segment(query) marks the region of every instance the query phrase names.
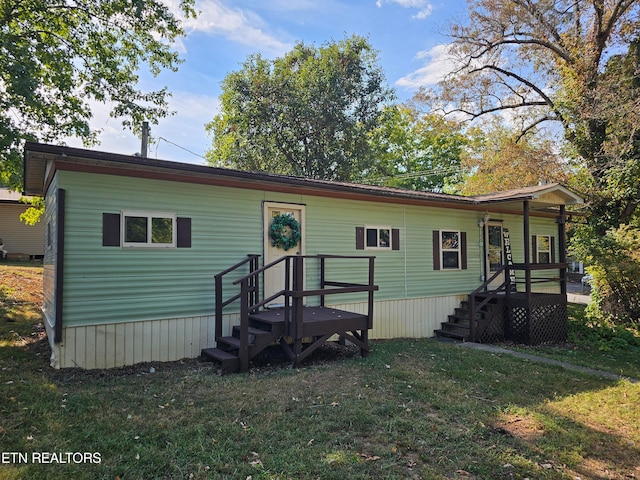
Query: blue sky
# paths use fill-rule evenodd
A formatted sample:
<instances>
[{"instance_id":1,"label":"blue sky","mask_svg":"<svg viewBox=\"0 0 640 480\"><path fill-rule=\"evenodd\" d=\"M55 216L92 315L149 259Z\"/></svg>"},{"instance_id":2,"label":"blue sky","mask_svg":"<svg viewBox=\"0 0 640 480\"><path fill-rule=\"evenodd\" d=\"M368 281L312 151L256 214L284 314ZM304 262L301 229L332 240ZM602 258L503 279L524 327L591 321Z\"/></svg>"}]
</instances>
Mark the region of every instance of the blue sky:
<instances>
[{"instance_id":1,"label":"blue sky","mask_svg":"<svg viewBox=\"0 0 640 480\"><path fill-rule=\"evenodd\" d=\"M396 90L399 100L409 99L419 86L431 84L447 71L447 63L442 56L447 39L443 34L449 21L464 19L467 2L459 0L196 0L196 9L201 13L196 20L185 20L186 37L175 46L184 60L177 73L164 72L157 79L143 73L140 84L146 89L156 89L166 85L172 94L170 103L175 115L161 120L158 126L152 126L152 134L158 142L149 146L149 157L192 163L205 163L201 157L212 143L203 126L219 112L220 83L227 73L239 69L249 55L258 52L268 58L275 58L286 54L298 40L318 46L328 41L338 41L353 34L364 35L378 52L380 65L385 71L388 83ZM118 120L108 118L109 105L95 104L92 126L101 130L99 150L128 154L139 151L140 141L128 131L123 130ZM82 146L77 139L67 139L67 145ZM178 0L162 0L176 9Z\"/></svg>"}]
</instances>

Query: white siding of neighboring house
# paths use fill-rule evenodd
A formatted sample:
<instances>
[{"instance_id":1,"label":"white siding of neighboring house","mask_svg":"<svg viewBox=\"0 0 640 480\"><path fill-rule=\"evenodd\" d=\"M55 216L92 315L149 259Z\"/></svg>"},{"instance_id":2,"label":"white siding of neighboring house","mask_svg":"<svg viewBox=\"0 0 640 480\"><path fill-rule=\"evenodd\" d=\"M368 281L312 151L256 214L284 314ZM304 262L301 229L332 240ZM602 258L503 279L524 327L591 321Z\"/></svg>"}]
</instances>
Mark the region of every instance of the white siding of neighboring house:
<instances>
[{"instance_id":1,"label":"white siding of neighboring house","mask_svg":"<svg viewBox=\"0 0 640 480\"><path fill-rule=\"evenodd\" d=\"M18 195L9 195L13 198L8 201L6 191L0 191L0 237L4 244L4 248L10 256L18 256L22 255L35 256L42 256L44 253L44 225L42 221L33 226L27 225L20 220L20 215L27 210L28 206L17 202Z\"/></svg>"}]
</instances>

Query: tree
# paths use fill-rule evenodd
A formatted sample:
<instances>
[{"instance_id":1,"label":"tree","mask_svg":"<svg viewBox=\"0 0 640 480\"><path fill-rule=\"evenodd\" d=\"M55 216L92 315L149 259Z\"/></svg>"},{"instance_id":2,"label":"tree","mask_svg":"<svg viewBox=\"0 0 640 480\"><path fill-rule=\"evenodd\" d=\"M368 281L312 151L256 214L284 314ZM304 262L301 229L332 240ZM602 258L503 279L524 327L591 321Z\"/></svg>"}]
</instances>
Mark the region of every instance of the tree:
<instances>
[{"instance_id":1,"label":"tree","mask_svg":"<svg viewBox=\"0 0 640 480\"><path fill-rule=\"evenodd\" d=\"M593 178L594 191L600 194L593 198L593 209L607 211L608 215L594 215L592 220L599 223L595 229L600 235L608 229L630 221L639 203L637 175L640 119L638 114L639 98L637 37L640 25L640 0L469 0L469 25L453 24L450 30L452 41L450 51L456 67L434 92L421 91L421 99L436 102L449 113L454 112L471 120L493 114L509 115L512 122L519 125L522 136L552 121L560 125L565 138L584 162Z\"/></svg>"},{"instance_id":2,"label":"tree","mask_svg":"<svg viewBox=\"0 0 640 480\"><path fill-rule=\"evenodd\" d=\"M208 162L213 165L331 180L358 181L373 160L367 134L378 125L382 105L393 97L392 91L386 86L383 72L377 64L377 55L366 39L354 35L337 43L333 42L317 47L299 43L283 57L270 61L257 54L248 58L241 70L228 74L222 83L221 112L205 127L213 137L212 147L207 153Z\"/></svg>"},{"instance_id":3,"label":"tree","mask_svg":"<svg viewBox=\"0 0 640 480\"><path fill-rule=\"evenodd\" d=\"M450 51L457 66L434 92L422 92L422 99L437 102L442 107L472 120L494 114L501 114L520 126L520 134L525 135L551 122L559 125L566 141L576 158L582 161L588 174L581 193L590 201L585 224L576 230L574 249L606 275L608 265L618 260L611 248L602 248L606 238L616 238L616 232L624 231L624 238L634 238L640 201L640 45L640 0L469 0L469 25L453 24L450 33L453 41ZM604 312L612 303L606 298L598 298L598 304ZM640 310L624 306L629 316Z\"/></svg>"},{"instance_id":4,"label":"tree","mask_svg":"<svg viewBox=\"0 0 640 480\"><path fill-rule=\"evenodd\" d=\"M379 127L371 133L371 142L376 162L365 180L369 183L416 190L453 191L464 177L461 164L463 152L469 141L455 122L450 121L437 114L420 114L416 108L408 105L394 105L386 108Z\"/></svg>"},{"instance_id":5,"label":"tree","mask_svg":"<svg viewBox=\"0 0 640 480\"><path fill-rule=\"evenodd\" d=\"M112 116L124 117L123 126L137 130L144 120L154 122L168 114L167 90L143 91L137 86L141 64L146 64L154 76L164 69L176 70L179 59L171 44L184 33L179 20L162 0L1 0L0 5L0 124L0 182L18 189L21 182L21 148L25 140L55 142L69 136L78 136L88 145L96 143L96 132L89 127L91 117L90 100L113 104ZM194 16L193 0L180 0L179 9L186 16Z\"/></svg>"},{"instance_id":6,"label":"tree","mask_svg":"<svg viewBox=\"0 0 640 480\"><path fill-rule=\"evenodd\" d=\"M469 142L468 154L464 156L463 168L470 173L460 188L461 193L467 195L476 195L525 187L537 184L541 182L566 184L569 177L569 166L552 141L529 134L522 136L502 123L498 123L474 132L474 140Z\"/></svg>"}]
</instances>

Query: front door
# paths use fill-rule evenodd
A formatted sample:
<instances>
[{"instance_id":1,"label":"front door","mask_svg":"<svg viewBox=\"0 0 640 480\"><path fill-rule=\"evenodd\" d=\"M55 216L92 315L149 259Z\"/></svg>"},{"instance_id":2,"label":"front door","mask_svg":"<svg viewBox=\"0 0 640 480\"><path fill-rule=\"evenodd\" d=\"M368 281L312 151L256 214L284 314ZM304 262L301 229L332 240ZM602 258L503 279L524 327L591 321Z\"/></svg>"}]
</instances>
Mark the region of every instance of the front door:
<instances>
[{"instance_id":1,"label":"front door","mask_svg":"<svg viewBox=\"0 0 640 480\"><path fill-rule=\"evenodd\" d=\"M504 265L504 236L502 223L489 221L486 225L485 230L485 271L487 280L493 276L497 270ZM489 284L490 289L498 288L504 281L504 273L500 275Z\"/></svg>"},{"instance_id":2,"label":"front door","mask_svg":"<svg viewBox=\"0 0 640 480\"><path fill-rule=\"evenodd\" d=\"M264 261L265 265L287 255L304 255L305 233L304 235L305 215L304 205L268 202L264 202ZM286 245L278 244L274 245L271 236L271 230L273 219L282 215L288 216L296 220L300 227L301 240L295 245ZM283 262L264 272L264 299L285 288L285 263ZM279 306L284 304L284 300L282 296L273 300L269 306ZM289 227L284 227L283 234L290 237ZM285 251L285 247L290 247L286 250Z\"/></svg>"}]
</instances>

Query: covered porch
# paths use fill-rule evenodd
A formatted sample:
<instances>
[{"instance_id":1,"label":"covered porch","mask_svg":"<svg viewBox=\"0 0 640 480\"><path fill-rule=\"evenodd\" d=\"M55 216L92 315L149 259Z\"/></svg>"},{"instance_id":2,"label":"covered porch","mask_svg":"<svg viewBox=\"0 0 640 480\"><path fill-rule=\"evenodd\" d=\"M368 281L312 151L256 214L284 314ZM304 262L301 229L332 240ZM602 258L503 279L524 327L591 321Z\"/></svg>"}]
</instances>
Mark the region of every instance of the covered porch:
<instances>
[{"instance_id":1,"label":"covered porch","mask_svg":"<svg viewBox=\"0 0 640 480\"><path fill-rule=\"evenodd\" d=\"M584 203L581 198L560 185L544 185L477 197L478 201L487 206L487 212L478 225L486 230L491 213L497 211L522 215L524 262L514 263L509 242L519 241L505 237L501 265L494 269L485 268L485 281L475 289L436 334L440 336L481 343L491 343L505 340L532 345L548 342L564 342L567 337L567 267L566 226L568 215L565 207ZM536 236L531 234L531 219L533 215L553 216L557 225L557 249L552 243L548 260L541 262L536 251ZM543 288L550 285L554 288Z\"/></svg>"}]
</instances>

